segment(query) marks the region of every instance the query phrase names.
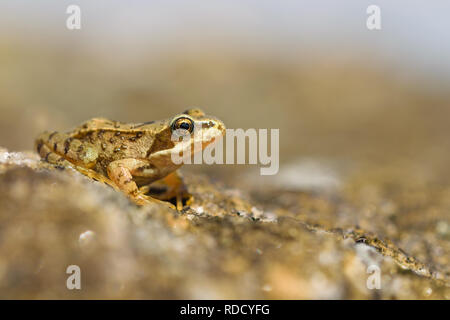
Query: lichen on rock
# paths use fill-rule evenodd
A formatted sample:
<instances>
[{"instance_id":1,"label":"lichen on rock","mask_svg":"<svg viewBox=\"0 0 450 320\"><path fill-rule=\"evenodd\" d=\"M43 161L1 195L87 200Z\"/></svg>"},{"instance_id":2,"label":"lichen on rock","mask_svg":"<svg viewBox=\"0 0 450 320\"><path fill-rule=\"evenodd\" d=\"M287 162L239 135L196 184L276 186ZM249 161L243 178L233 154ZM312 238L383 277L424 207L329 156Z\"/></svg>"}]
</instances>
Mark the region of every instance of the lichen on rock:
<instances>
[{"instance_id":1,"label":"lichen on rock","mask_svg":"<svg viewBox=\"0 0 450 320\"><path fill-rule=\"evenodd\" d=\"M194 198L193 204L179 212L160 204L138 207L122 194L83 176L71 168L57 168L42 161L33 153L11 153L2 148L0 155L0 292L1 298L93 298L258 299L302 299L431 298L450 299L448 255L441 252L448 249L448 228L444 227L445 219L436 218L441 224L435 233L424 233L428 244L435 244L436 248L416 249L415 230L397 222L395 229L385 221L396 218L391 207L401 205L404 195L398 195L390 208L377 205L379 216L361 215L362 211L372 209L344 191L336 194L281 189L277 186L260 188L218 184L201 174L185 174L185 180ZM67 268L76 264L81 270L81 290L70 290L66 288ZM381 270L381 290L367 288L368 268L374 264ZM373 224L368 227L367 219L372 219ZM375 199L366 202L374 206Z\"/></svg>"}]
</instances>

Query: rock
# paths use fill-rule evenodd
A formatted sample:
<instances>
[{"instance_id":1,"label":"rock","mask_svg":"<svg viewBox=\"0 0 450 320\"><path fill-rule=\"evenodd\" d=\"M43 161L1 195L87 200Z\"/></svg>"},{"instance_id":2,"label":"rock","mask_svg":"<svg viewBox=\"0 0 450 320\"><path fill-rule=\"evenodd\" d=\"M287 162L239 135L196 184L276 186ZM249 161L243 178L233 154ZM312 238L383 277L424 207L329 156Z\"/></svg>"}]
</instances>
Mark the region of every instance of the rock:
<instances>
[{"instance_id":1,"label":"rock","mask_svg":"<svg viewBox=\"0 0 450 320\"><path fill-rule=\"evenodd\" d=\"M194 198L192 205L179 212L158 204L139 207L130 202L124 195L85 177L71 168L56 168L42 161L33 152L13 153L0 149L0 296L5 299L66 298L231 299L421 299L426 298L449 299L448 240L445 215L433 226L435 232L418 232L401 223L390 223L402 202L400 196L388 203L383 200L375 201L377 192L369 191L370 201L359 203L344 193L338 194L265 188L244 188L217 185L203 174L185 174L185 180ZM81 289L68 290L66 269L72 265L80 266ZM379 270L381 289L370 289L373 278ZM422 248L416 234L422 234L433 248Z\"/></svg>"}]
</instances>

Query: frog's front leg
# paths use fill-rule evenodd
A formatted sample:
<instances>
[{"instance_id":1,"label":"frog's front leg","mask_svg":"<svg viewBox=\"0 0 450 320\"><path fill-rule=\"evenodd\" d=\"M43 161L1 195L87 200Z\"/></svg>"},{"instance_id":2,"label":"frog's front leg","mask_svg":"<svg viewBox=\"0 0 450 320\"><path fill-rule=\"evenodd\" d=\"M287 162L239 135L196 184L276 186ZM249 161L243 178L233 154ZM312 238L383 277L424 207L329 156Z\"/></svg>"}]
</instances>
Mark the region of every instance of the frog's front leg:
<instances>
[{"instance_id":1,"label":"frog's front leg","mask_svg":"<svg viewBox=\"0 0 450 320\"><path fill-rule=\"evenodd\" d=\"M183 200L185 200L187 204L191 203L193 199L192 195L188 192L183 180L177 170L171 173L150 185L146 185L140 188L140 191L145 194L151 192L152 188L157 188L160 186L166 190L162 193L154 196L158 198L158 199L168 201L172 199L176 199L176 206L179 211L183 208Z\"/></svg>"},{"instance_id":2,"label":"frog's front leg","mask_svg":"<svg viewBox=\"0 0 450 320\"><path fill-rule=\"evenodd\" d=\"M175 207L169 203L158 200L148 196L139 191L136 183L133 179L132 173L141 168L148 166L148 163L142 160L134 159L123 159L114 161L109 164L107 168L107 172L109 177L121 191L128 195L135 202L140 205L143 205L154 202L163 203L175 209Z\"/></svg>"}]
</instances>

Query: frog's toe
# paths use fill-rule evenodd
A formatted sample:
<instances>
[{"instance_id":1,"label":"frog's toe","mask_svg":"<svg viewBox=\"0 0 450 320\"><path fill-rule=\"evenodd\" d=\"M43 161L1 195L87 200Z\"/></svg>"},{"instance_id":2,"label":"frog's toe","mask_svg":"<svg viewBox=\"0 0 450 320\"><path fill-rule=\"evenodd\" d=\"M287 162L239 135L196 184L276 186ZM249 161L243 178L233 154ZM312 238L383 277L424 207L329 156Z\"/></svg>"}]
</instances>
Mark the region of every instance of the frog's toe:
<instances>
[{"instance_id":1,"label":"frog's toe","mask_svg":"<svg viewBox=\"0 0 450 320\"><path fill-rule=\"evenodd\" d=\"M176 208L179 212L184 208L182 207L188 206L192 203L193 199L192 195L186 192L186 191L175 193L171 190L167 190L162 188L156 188L153 186L144 186L139 189L139 193L144 197L153 199L166 204L175 209Z\"/></svg>"},{"instance_id":2,"label":"frog's toe","mask_svg":"<svg viewBox=\"0 0 450 320\"><path fill-rule=\"evenodd\" d=\"M156 203L165 205L172 209L177 210L177 207L173 204L171 202L160 200L144 194L140 193L130 198L137 204L142 206Z\"/></svg>"}]
</instances>

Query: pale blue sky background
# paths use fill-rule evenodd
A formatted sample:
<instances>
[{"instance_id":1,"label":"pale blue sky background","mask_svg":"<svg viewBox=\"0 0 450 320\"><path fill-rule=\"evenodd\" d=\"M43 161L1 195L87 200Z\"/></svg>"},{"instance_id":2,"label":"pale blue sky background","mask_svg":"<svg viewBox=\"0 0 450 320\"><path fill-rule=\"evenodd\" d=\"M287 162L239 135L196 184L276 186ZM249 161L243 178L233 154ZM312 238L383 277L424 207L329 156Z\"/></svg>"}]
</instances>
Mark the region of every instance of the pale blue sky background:
<instances>
[{"instance_id":1,"label":"pale blue sky background","mask_svg":"<svg viewBox=\"0 0 450 320\"><path fill-rule=\"evenodd\" d=\"M357 0L322 0L310 1L288 0L230 0L224 1L212 0L204 1L160 0L156 1L134 0L121 1L115 0L76 1L56 0L1 0L0 5L0 36L16 39L24 39L30 43L76 43L92 50L113 49L118 57L148 52L148 48L180 50L199 50L212 44L226 50L258 52L262 55L274 54L295 59L298 52L313 53L318 52L322 55L344 56L349 52L370 63L374 57L400 68L403 76L418 73L439 81L446 87L450 79L450 1L446 0L382 0L373 1ZM66 8L70 4L79 4L82 10L82 30L76 33L65 30ZM366 27L366 7L371 4L379 5L382 13L382 31L368 31Z\"/></svg>"}]
</instances>

